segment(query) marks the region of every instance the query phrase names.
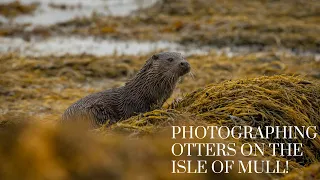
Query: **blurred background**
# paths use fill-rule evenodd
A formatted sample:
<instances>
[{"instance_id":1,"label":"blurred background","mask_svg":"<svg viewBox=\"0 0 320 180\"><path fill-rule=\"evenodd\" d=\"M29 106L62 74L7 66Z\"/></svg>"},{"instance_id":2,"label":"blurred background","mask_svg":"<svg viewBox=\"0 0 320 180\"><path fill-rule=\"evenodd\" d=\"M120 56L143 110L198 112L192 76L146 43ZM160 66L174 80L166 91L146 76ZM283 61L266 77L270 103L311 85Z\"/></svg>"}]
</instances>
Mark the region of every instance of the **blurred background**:
<instances>
[{"instance_id":1,"label":"blurred background","mask_svg":"<svg viewBox=\"0 0 320 180\"><path fill-rule=\"evenodd\" d=\"M0 8L1 38L0 52L18 52L22 54L35 56L44 55L84 54L103 55L109 55L114 53L123 54L132 54L147 53L159 49L167 49L184 51L190 54L205 53L212 51L229 53L229 55L239 52L247 52L260 50L267 47L276 47L278 51L300 52L304 54L315 53L319 53L319 2L315 0L307 1L290 0L272 1L221 1L217 0L203 1L194 1L190 0L184 1L148 0L95 0L91 1L79 0L62 1L58 0L2 0Z\"/></svg>"},{"instance_id":2,"label":"blurred background","mask_svg":"<svg viewBox=\"0 0 320 180\"><path fill-rule=\"evenodd\" d=\"M97 130L98 138L86 134L80 137L78 130L54 129L61 115L68 106L80 98L89 94L122 85L135 74L152 54L163 51L177 51L183 53L191 64L193 76L184 77L164 107L170 107L170 103L176 98L180 98L198 89L213 83L217 85L231 81L242 79L266 77L268 82L275 79L274 75L298 76L304 79L302 84L312 84L315 88L319 87L320 77L320 0L171 0L0 0L0 133L0 179L90 179L94 178L129 179L136 177L143 179L172 179L172 175L167 173L171 157L169 152L162 156L157 156L166 150L170 150L170 142L151 139L122 146L119 142L124 141L122 136L115 139L120 141L111 141L105 134L113 134L114 129L124 131L131 137L141 133L152 134L154 129L166 129L149 123L123 124L107 130ZM309 151L313 158L301 161L291 159L290 169L298 169L320 160L319 154ZM309 114L301 107L296 107L296 104L306 104L304 94L297 94L301 101L291 102L294 97L285 99L297 113L300 109L303 114ZM292 175L293 179L297 176L316 177L312 172L319 172L320 164L309 167L310 173ZM269 120L290 119L277 111L271 111ZM312 106L312 115L314 121L320 117L319 106ZM34 124L11 126L25 120ZM310 96L311 104L319 105L319 100ZM155 115L161 119L169 119L162 112ZM149 143L155 143L156 149L145 149ZM282 84L292 84L294 80L285 78ZM243 178L237 175L219 177L224 179L233 178ZM195 176L178 176L182 179L195 179ZM155 161L151 165L145 162L150 159ZM231 109L235 114L243 111ZM129 169L132 174L122 174ZM316 95L319 88L310 93ZM135 165L137 161L141 162L140 166ZM247 111L243 105L241 110ZM110 145L115 149L107 149ZM280 178L268 176L264 178ZM301 93L300 89L293 92ZM135 159L136 152L140 155ZM210 175L203 178L211 179ZM252 176L244 178L256 178Z\"/></svg>"}]
</instances>

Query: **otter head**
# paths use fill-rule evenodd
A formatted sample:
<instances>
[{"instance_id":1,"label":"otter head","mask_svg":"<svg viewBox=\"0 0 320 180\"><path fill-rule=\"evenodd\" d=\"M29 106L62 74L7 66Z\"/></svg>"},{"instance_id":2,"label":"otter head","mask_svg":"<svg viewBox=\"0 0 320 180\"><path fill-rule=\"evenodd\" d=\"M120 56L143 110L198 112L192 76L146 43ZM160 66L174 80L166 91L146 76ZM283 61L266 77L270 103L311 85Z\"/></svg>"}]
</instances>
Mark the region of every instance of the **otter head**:
<instances>
[{"instance_id":1,"label":"otter head","mask_svg":"<svg viewBox=\"0 0 320 180\"><path fill-rule=\"evenodd\" d=\"M190 66L189 64L182 55L181 53L173 52L163 52L154 55L150 58L142 69L142 71L152 71L153 73L157 72L156 73L162 76L166 76L169 78L175 77L177 78L184 75L190 71Z\"/></svg>"}]
</instances>

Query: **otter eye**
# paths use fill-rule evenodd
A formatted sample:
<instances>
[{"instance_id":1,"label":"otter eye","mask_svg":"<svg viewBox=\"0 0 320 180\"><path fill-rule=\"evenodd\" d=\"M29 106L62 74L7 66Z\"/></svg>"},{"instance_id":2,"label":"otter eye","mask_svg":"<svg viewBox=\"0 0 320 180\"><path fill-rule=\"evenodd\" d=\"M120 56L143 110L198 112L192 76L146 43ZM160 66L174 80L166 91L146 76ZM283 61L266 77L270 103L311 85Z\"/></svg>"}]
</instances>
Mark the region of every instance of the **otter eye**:
<instances>
[{"instance_id":1,"label":"otter eye","mask_svg":"<svg viewBox=\"0 0 320 180\"><path fill-rule=\"evenodd\" d=\"M173 60L173 58L166 59L170 62L174 61Z\"/></svg>"}]
</instances>

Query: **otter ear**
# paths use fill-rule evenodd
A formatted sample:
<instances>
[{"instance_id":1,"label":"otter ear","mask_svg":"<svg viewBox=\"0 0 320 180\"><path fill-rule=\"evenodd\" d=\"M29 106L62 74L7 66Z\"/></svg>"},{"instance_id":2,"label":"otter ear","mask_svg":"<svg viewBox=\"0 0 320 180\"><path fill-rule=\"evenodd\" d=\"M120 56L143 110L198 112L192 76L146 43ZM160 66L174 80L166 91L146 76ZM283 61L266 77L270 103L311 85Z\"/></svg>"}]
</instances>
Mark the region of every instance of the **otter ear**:
<instances>
[{"instance_id":1,"label":"otter ear","mask_svg":"<svg viewBox=\"0 0 320 180\"><path fill-rule=\"evenodd\" d=\"M140 71L141 73L146 71L152 67L152 60L149 59L146 63L142 68Z\"/></svg>"},{"instance_id":2,"label":"otter ear","mask_svg":"<svg viewBox=\"0 0 320 180\"><path fill-rule=\"evenodd\" d=\"M152 59L155 60L159 59L159 56L158 55L154 55L153 54Z\"/></svg>"}]
</instances>

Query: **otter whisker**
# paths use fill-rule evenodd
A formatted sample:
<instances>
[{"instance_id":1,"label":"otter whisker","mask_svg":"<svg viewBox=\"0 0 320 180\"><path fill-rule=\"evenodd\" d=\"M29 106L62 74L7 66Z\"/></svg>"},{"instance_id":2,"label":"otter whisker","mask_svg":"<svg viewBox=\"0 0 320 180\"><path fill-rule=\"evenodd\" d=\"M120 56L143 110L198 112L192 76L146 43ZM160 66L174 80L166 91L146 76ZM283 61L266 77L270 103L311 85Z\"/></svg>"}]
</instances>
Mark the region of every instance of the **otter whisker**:
<instances>
[{"instance_id":1,"label":"otter whisker","mask_svg":"<svg viewBox=\"0 0 320 180\"><path fill-rule=\"evenodd\" d=\"M195 79L195 76L191 70L188 74L192 79Z\"/></svg>"}]
</instances>

